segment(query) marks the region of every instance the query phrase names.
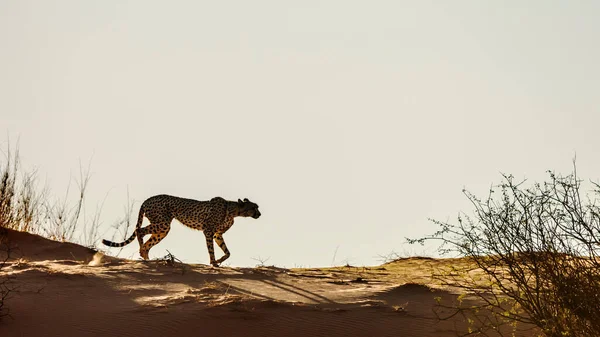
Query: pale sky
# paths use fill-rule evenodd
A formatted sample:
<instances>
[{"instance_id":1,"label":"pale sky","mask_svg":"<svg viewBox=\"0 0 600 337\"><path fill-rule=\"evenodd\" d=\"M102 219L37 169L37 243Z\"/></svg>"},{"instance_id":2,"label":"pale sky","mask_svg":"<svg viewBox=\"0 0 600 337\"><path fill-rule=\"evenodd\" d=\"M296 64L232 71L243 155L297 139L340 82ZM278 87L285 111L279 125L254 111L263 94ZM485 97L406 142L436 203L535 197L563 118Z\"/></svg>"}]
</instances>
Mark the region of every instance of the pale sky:
<instances>
[{"instance_id":1,"label":"pale sky","mask_svg":"<svg viewBox=\"0 0 600 337\"><path fill-rule=\"evenodd\" d=\"M434 248L407 245L404 238L426 235L437 229L427 218L454 219L459 211L472 210L460 190L464 187L482 196L503 172L534 180L543 179L548 169L569 173L575 153L580 176L597 181L600 177L599 135L600 109L600 1L196 1L49 1L1 0L0 5L0 125L5 139L19 140L23 164L36 169L55 194L61 197L71 176L91 159L92 176L87 196L88 214L105 199L100 228L104 238L112 238L114 222L121 217L129 195L135 200L134 219L142 200L161 192L204 201L218 195L230 200L246 197L260 205L261 219L238 219L224 237L232 253L227 265L253 266L257 257L283 267L379 264L378 255L394 251L407 254L435 254ZM170 234L150 252L150 257L164 256L167 250L186 262L209 263L203 235L174 222ZM126 248L120 256L138 258L136 241Z\"/></svg>"}]
</instances>

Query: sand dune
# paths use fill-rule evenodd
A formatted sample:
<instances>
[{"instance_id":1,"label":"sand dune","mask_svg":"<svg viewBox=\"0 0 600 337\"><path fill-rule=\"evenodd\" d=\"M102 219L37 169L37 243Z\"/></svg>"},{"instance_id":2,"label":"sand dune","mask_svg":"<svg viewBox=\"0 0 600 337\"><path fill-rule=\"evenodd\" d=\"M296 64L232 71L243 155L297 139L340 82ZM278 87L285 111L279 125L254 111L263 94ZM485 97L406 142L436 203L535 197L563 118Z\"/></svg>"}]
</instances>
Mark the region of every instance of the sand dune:
<instances>
[{"instance_id":1,"label":"sand dune","mask_svg":"<svg viewBox=\"0 0 600 337\"><path fill-rule=\"evenodd\" d=\"M8 301L11 316L0 321L0 336L218 336L456 336L455 330L465 326L460 317L447 321L438 321L432 310L437 296L451 301L460 294L436 285L430 278L430 270L434 265L453 261L417 258L406 259L375 267L348 267L303 269L261 268L215 268L204 265L191 265L161 261L142 262L107 257L90 249L73 244L54 242L35 235L10 231L8 236L12 245L18 249L14 259L0 273L0 277L10 275L18 288Z\"/></svg>"}]
</instances>

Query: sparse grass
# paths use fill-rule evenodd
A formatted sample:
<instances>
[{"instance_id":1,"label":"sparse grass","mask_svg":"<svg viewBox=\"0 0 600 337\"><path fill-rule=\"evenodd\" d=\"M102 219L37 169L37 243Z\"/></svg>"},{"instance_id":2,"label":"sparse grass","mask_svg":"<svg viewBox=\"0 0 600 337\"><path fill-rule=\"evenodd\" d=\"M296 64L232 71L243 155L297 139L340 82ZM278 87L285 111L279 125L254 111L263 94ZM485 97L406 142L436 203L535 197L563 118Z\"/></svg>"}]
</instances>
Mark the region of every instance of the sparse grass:
<instances>
[{"instance_id":1,"label":"sparse grass","mask_svg":"<svg viewBox=\"0 0 600 337\"><path fill-rule=\"evenodd\" d=\"M5 267L7 262L11 256L11 247L6 234L6 229L27 230L31 230L34 222L35 211L38 199L32 186L33 179L31 175L24 176L23 180L19 180L17 174L20 166L18 158L18 153L10 153L10 147L5 155L5 160L0 166L0 255L2 256L0 262L0 271ZM10 277L7 275L0 280L0 318L7 316L6 300L12 290L10 283Z\"/></svg>"},{"instance_id":2,"label":"sparse grass","mask_svg":"<svg viewBox=\"0 0 600 337\"><path fill-rule=\"evenodd\" d=\"M266 267L266 263L270 258L271 257L263 258L259 256L260 257L254 258L250 258L253 260L258 262L255 267L257 268Z\"/></svg>"},{"instance_id":3,"label":"sparse grass","mask_svg":"<svg viewBox=\"0 0 600 337\"><path fill-rule=\"evenodd\" d=\"M410 251L405 249L401 252L392 251L386 254L378 254L377 256L378 260L381 264L385 264L393 262L400 260L411 258L431 258L426 254L422 252L417 254L414 250Z\"/></svg>"},{"instance_id":4,"label":"sparse grass","mask_svg":"<svg viewBox=\"0 0 600 337\"><path fill-rule=\"evenodd\" d=\"M57 241L66 242L76 242L93 249L99 240L98 230L103 203L97 206L95 212L88 216L86 209L86 201L85 197L90 180L89 165L85 169L80 164L79 177L70 180L63 198L51 199L49 187L39 185L35 169L29 172L24 171L21 163L17 144L14 151L9 141L0 161L0 231L7 229L38 234ZM6 310L6 297L13 290L6 275L0 282L0 317ZM4 267L10 257L10 245L0 233L0 255L3 259L0 263L0 270ZM80 235L76 239L75 234L79 231ZM71 188L72 183L76 185L76 189Z\"/></svg>"},{"instance_id":5,"label":"sparse grass","mask_svg":"<svg viewBox=\"0 0 600 337\"><path fill-rule=\"evenodd\" d=\"M156 261L164 265L171 267L175 267L180 268L182 276L186 271L186 269L187 265L177 258L169 251L167 249L167 254L163 257L159 259L155 259L152 261Z\"/></svg>"},{"instance_id":6,"label":"sparse grass","mask_svg":"<svg viewBox=\"0 0 600 337\"><path fill-rule=\"evenodd\" d=\"M6 153L4 162L0 163L0 228L5 228L23 231L34 231L34 226L38 222L39 214L38 210L41 198L41 195L36 193L35 178L35 173L23 175L19 178L20 168L19 154L17 150L14 154L9 147Z\"/></svg>"},{"instance_id":7,"label":"sparse grass","mask_svg":"<svg viewBox=\"0 0 600 337\"><path fill-rule=\"evenodd\" d=\"M80 164L79 177L70 180L63 198L52 198L48 187L39 186L36 171L24 172L19 155L18 146L14 151L9 143L5 152L3 160L0 164L0 227L25 232L39 234L54 240L64 242L77 242L85 246L93 247L98 239L98 230L102 206L101 204L91 216L87 216L85 195L90 181L89 165L85 170ZM72 194L72 182L77 186L76 195ZM81 229L81 235L75 240L76 229Z\"/></svg>"}]
</instances>

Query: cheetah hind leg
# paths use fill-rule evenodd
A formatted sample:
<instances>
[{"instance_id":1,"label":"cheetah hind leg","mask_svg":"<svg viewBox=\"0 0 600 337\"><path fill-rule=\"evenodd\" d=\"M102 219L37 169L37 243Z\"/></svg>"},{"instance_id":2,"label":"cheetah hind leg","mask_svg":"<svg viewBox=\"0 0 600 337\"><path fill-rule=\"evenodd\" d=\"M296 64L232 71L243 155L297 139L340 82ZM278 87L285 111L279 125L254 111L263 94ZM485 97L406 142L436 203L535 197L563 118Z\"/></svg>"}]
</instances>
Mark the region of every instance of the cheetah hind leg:
<instances>
[{"instance_id":1,"label":"cheetah hind leg","mask_svg":"<svg viewBox=\"0 0 600 337\"><path fill-rule=\"evenodd\" d=\"M168 233L171 228L167 225L168 226L160 225L152 225L145 228L144 229L145 234L152 234L150 238L141 246L139 252L141 257L145 260L149 260L149 250L154 246L160 242Z\"/></svg>"}]
</instances>

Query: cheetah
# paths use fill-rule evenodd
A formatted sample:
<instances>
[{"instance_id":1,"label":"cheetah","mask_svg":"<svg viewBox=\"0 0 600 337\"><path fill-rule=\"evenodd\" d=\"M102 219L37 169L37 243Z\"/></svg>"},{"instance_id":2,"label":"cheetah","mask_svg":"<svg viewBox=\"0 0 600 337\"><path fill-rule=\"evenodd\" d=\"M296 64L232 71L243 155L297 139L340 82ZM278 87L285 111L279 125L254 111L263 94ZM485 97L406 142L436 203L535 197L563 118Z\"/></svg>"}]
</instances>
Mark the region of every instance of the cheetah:
<instances>
[{"instance_id":1,"label":"cheetah","mask_svg":"<svg viewBox=\"0 0 600 337\"><path fill-rule=\"evenodd\" d=\"M140 246L139 253L144 260L148 260L150 249L157 244L168 234L172 220L176 219L183 224L193 229L203 231L205 237L211 265L216 267L231 256L222 235L233 225L235 217L250 217L257 219L261 216L258 205L248 200L229 201L217 196L208 201L201 201L162 194L153 196L145 200L140 207L136 228L132 235L124 242L118 243L103 239L102 244L112 247L122 247L130 243L137 237ZM215 260L213 239L225 254L221 258ZM144 215L150 222L149 226L141 227ZM149 234L152 236L143 244L143 237Z\"/></svg>"}]
</instances>

